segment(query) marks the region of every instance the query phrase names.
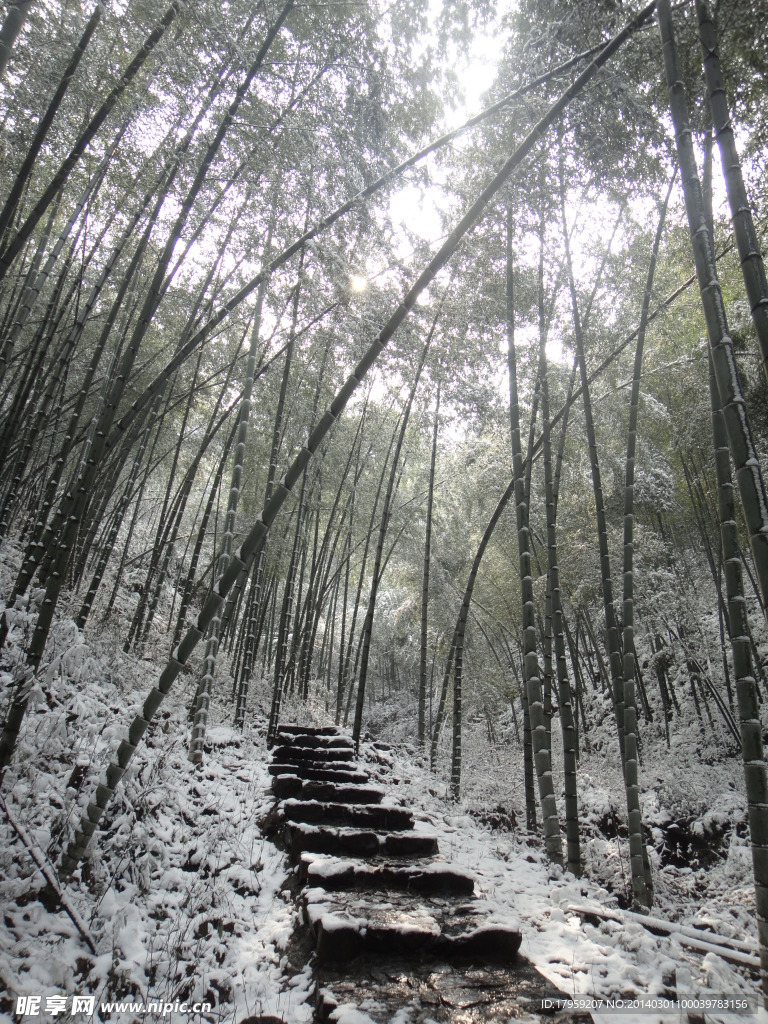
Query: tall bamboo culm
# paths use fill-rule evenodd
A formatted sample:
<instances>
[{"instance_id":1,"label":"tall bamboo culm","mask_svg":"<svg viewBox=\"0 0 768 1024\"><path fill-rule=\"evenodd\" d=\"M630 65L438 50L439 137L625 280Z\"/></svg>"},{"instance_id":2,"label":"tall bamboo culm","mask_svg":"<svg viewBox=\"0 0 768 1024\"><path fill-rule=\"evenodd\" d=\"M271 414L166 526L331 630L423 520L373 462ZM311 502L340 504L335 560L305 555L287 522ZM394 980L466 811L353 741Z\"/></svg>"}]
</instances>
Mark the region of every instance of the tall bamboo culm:
<instances>
[{"instance_id":1,"label":"tall bamboo culm","mask_svg":"<svg viewBox=\"0 0 768 1024\"><path fill-rule=\"evenodd\" d=\"M259 289L250 340L243 392L239 411L237 434L225 526L217 568L217 580L223 574L229 563L234 539L235 523L242 485L242 480L258 351L260 340L262 311L265 289L264 284ZM212 621L207 640L204 664L205 669L196 694L193 724L188 756L192 764L199 765L203 762L203 746L207 729L208 712L216 668L220 636L221 618L217 615Z\"/></svg>"},{"instance_id":2,"label":"tall bamboo culm","mask_svg":"<svg viewBox=\"0 0 768 1024\"><path fill-rule=\"evenodd\" d=\"M637 712L635 692L634 619L634 491L637 424L644 343L656 264L668 205L674 180L673 176L662 207L652 250L643 298L633 373L628 432L624 496L623 597L623 649L625 757L624 777L629 829L630 863L634 903L640 908L649 909L652 903L651 872L646 871L647 855L645 851L638 779L638 755Z\"/></svg>"},{"instance_id":3,"label":"tall bamboo culm","mask_svg":"<svg viewBox=\"0 0 768 1024\"><path fill-rule=\"evenodd\" d=\"M663 50L665 72L687 215L711 357L711 392L719 482L718 497L730 624L753 863L764 1004L768 1007L768 783L755 681L752 672L749 639L739 557L728 557L737 546L735 512L728 454L733 461L761 590L765 598L767 581L768 525L764 520L768 509L759 461L754 448L716 268L707 216L694 152L685 91L679 69L673 22L669 0L658 0L658 18Z\"/></svg>"},{"instance_id":4,"label":"tall bamboo culm","mask_svg":"<svg viewBox=\"0 0 768 1024\"><path fill-rule=\"evenodd\" d=\"M697 9L704 68L715 135L721 157L722 167L741 267L757 337L764 374L768 380L768 283L738 154L718 53L716 29L706 0L698 0Z\"/></svg>"},{"instance_id":5,"label":"tall bamboo culm","mask_svg":"<svg viewBox=\"0 0 768 1024\"><path fill-rule=\"evenodd\" d=\"M563 748L567 869L578 876L581 870L577 785L577 736L570 683L567 671L557 543L556 516L556 482L553 478L552 449L549 423L550 413L546 345L548 333L544 297L544 219L542 214L539 230L539 248L538 287L540 351L539 378L541 382L542 440L544 466L547 533L547 565L552 634L554 641L555 665Z\"/></svg>"},{"instance_id":6,"label":"tall bamboo culm","mask_svg":"<svg viewBox=\"0 0 768 1024\"><path fill-rule=\"evenodd\" d=\"M522 611L523 641L523 674L530 720L533 752L542 816L542 825L545 845L550 861L562 865L563 857L559 818L553 784L551 752L544 706L536 640L535 607L532 572L530 530L525 489L525 478L521 444L520 418L516 368L513 251L513 239L514 227L511 202L508 198L506 209L506 307L509 377L511 433Z\"/></svg>"}]
</instances>

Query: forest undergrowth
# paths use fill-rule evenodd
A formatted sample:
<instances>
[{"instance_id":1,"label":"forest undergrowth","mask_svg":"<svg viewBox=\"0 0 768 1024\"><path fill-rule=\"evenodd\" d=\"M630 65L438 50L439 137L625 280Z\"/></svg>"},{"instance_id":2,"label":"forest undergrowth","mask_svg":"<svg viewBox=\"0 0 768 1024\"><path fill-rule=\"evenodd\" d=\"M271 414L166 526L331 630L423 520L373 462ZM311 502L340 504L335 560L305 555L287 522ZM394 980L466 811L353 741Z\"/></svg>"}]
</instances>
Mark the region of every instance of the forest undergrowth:
<instances>
[{"instance_id":1,"label":"forest undergrowth","mask_svg":"<svg viewBox=\"0 0 768 1024\"><path fill-rule=\"evenodd\" d=\"M263 838L258 824L270 807L266 721L270 683L262 680L255 690L245 731L233 730L227 680L219 682L202 768L187 760L188 718L195 666L185 674L136 757L78 879L63 887L64 901L81 920L80 932L34 861L29 848L52 863L152 680L167 640L158 634L142 658L122 651L119 633L109 623L85 636L66 618L56 625L51 659L34 697L4 794L8 811L0 816L0 901L4 908L0 942L0 1020L11 1021L17 996L94 994L97 1020L161 1020L160 1014L99 1011L97 1006L117 1000L210 1003L211 1012L191 1019L239 1021L249 1014L274 1013L295 1024L312 1019L311 969L299 936L290 867L283 853ZM610 716L592 709L588 751L582 741L580 803L585 873L580 880L548 862L538 836L525 833L522 756L512 723L501 715L490 743L488 722L475 717L465 725L465 783L461 803L451 800L447 765L441 760L434 774L414 741L413 718L402 710L416 695L394 692L369 705L361 756L393 797L416 809L438 834L442 855L474 872L484 897L521 917L524 952L566 992L611 997L660 994L671 976L689 977L693 991L757 994L757 979L712 953L694 953L633 923L585 923L568 908L582 903L620 909L631 900L627 839L622 817L618 757ZM643 806L651 845L655 916L755 942L754 897L740 761L714 734L708 739L693 715L673 731L668 748L661 727L646 730L642 751ZM283 720L331 724L325 693L319 689L305 701L288 695ZM35 600L15 613L2 683L8 684ZM128 585L119 595L118 606L136 600Z\"/></svg>"}]
</instances>

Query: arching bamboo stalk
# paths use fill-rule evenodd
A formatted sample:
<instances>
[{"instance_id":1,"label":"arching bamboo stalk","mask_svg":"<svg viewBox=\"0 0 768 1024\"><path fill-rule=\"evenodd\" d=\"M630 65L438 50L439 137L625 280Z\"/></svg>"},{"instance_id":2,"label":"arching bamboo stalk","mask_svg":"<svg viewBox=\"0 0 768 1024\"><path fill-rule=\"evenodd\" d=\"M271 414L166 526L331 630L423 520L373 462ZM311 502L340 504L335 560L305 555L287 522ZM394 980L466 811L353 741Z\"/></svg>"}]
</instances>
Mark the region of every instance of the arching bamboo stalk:
<instances>
[{"instance_id":1,"label":"arching bamboo stalk","mask_svg":"<svg viewBox=\"0 0 768 1024\"><path fill-rule=\"evenodd\" d=\"M592 64L582 74L591 78L594 73L590 68L603 65L615 51L613 39L604 48L596 47L574 57L511 93L452 131L434 141L392 169L323 218L307 230L239 289L169 362L147 387L118 422L106 446L111 447L118 443L120 433L125 431L175 371L258 286L264 278L270 276L298 253L307 242L324 232L349 212L395 180L406 170L450 143L462 133L529 92L595 54ZM623 32L619 47L651 17L656 3L649 3ZM559 115L559 111L554 114L553 122ZM577 93L584 86L577 85ZM573 97L565 100L566 106Z\"/></svg>"},{"instance_id":2,"label":"arching bamboo stalk","mask_svg":"<svg viewBox=\"0 0 768 1024\"><path fill-rule=\"evenodd\" d=\"M148 36L117 83L95 113L66 158L55 173L41 196L0 256L0 281L4 278L11 264L21 251L51 203L67 181L72 171L112 110L153 51L178 13L179 0L173 0L154 29Z\"/></svg>"},{"instance_id":3,"label":"arching bamboo stalk","mask_svg":"<svg viewBox=\"0 0 768 1024\"><path fill-rule=\"evenodd\" d=\"M273 497L263 509L199 614L196 621L173 652L156 685L147 696L140 714L133 720L126 740L122 743L81 819L76 833L62 857L61 871L65 876L72 874L83 857L109 803L152 719L240 573L257 555L276 516L315 453L351 397L397 329L409 314L419 296L451 258L463 238L477 223L490 199L498 192L572 100L631 35L648 20L657 5L654 0L602 49L592 63L557 100L485 187L404 297L401 303L378 334L307 439L304 446L276 488ZM21 714L10 714L0 741L0 755L3 765L7 764L13 752L28 697L28 688L22 683L13 698L21 705Z\"/></svg>"},{"instance_id":4,"label":"arching bamboo stalk","mask_svg":"<svg viewBox=\"0 0 768 1024\"><path fill-rule=\"evenodd\" d=\"M98 1L88 21L43 117L41 118L24 159L15 178L0 214L0 241L4 241L4 237L13 217L20 199L28 182L35 162L40 152L51 125L101 18L103 7ZM3 47L0 43L0 76L3 72L2 59Z\"/></svg>"}]
</instances>

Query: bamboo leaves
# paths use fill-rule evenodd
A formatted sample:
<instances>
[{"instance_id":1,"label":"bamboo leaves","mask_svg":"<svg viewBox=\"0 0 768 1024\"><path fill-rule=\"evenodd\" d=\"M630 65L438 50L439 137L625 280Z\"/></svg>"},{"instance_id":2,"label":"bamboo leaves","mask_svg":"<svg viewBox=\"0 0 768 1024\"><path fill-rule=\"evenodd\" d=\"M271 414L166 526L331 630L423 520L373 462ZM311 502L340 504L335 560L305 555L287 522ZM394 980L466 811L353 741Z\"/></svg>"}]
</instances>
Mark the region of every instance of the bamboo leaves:
<instances>
[{"instance_id":1,"label":"bamboo leaves","mask_svg":"<svg viewBox=\"0 0 768 1024\"><path fill-rule=\"evenodd\" d=\"M256 557L276 516L351 397L391 338L413 308L419 296L448 262L465 236L480 219L488 202L514 173L566 107L620 47L653 14L654 3L647 6L601 51L590 65L550 108L482 190L411 287L371 344L312 431L237 551L192 626L173 652L156 685L147 696L141 714L135 718L108 771L105 781L99 787L62 862L63 871L70 874L84 854L117 785L131 762L137 746L181 669L219 611L228 593L240 574ZM19 729L15 726L13 740Z\"/></svg>"}]
</instances>

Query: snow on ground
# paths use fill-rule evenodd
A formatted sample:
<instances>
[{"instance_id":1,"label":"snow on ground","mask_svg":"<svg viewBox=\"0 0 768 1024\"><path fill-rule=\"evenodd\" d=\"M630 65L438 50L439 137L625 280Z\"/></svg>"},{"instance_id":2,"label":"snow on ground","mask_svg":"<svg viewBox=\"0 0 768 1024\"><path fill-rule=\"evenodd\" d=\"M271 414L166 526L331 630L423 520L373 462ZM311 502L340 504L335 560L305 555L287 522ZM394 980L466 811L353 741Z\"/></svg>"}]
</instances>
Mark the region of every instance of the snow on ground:
<instances>
[{"instance_id":1,"label":"snow on ground","mask_svg":"<svg viewBox=\"0 0 768 1024\"><path fill-rule=\"evenodd\" d=\"M311 981L304 951L294 941L297 918L286 857L260 834L259 822L271 805L263 732L233 732L225 715L230 679L220 681L220 708L215 702L204 767L198 771L186 760L187 708L196 677L194 665L162 708L102 824L88 864L65 892L96 946L92 954L4 814L0 814L0 1020L155 1021L162 1014L99 1010L100 1003L116 1000L210 1002L214 1009L205 1017L175 1014L169 1019L238 1022L249 1014L273 1014L292 1024L311 1020ZM692 953L671 937L655 937L637 923L585 922L568 907L588 903L615 908L628 875L625 844L610 828L622 816L606 753L598 749L582 759L581 796L585 822L584 852L591 878L577 879L547 864L536 838L500 826L522 816L519 748L485 745L468 726L465 798L460 805L449 801L441 778L430 773L416 750L399 741L388 751L367 742L362 749L376 782L389 787L389 796L421 812L420 828L437 831L442 856L476 876L480 893L497 914L519 918L523 932L522 952L568 995L608 997L653 996L675 979L681 991L757 996L756 980L713 953ZM125 653L109 629L81 634L66 620L57 627L50 646L51 661L37 684L16 757L2 788L11 812L39 855L54 861L157 672L158 655L146 660ZM663 842L671 816L688 815L692 834L723 848L703 870L655 859L656 913L684 924L705 924L722 934L755 940L749 850L743 831L744 807L737 760L722 757L704 769L696 743L680 732L679 748L654 764L659 782L646 787L646 815ZM94 1014L16 1016L17 997L95 995ZM18 612L1 685L7 688L21 653L12 646L29 625L25 612ZM321 704L297 714L327 722ZM263 713L266 690L253 695Z\"/></svg>"},{"instance_id":2,"label":"snow on ground","mask_svg":"<svg viewBox=\"0 0 768 1024\"><path fill-rule=\"evenodd\" d=\"M46 998L91 995L97 998L93 1015L74 1014L71 1020L161 1020L162 1014L99 1011L99 1004L123 998L143 1002L210 1002L214 1009L206 1019L229 1022L256 1013L274 1013L299 1024L310 1019L308 971L286 978L286 955L297 919L292 894L283 888L291 869L283 853L263 838L258 823L272 805L263 735L236 732L223 722L210 728L204 769L196 770L187 759L186 709L194 676L188 673L179 692L167 699L106 815L82 876L66 888L70 900L87 927L98 954L89 950L5 816L0 811L0 1021L46 1020ZM52 640L53 660L37 686L12 766L2 789L12 815L40 855L56 860L65 834L71 834L107 762L156 676L156 664L123 653L109 632L84 640L71 623L62 623ZM19 996L42 996L42 1013L24 1018L14 1014Z\"/></svg>"},{"instance_id":3,"label":"snow on ground","mask_svg":"<svg viewBox=\"0 0 768 1024\"><path fill-rule=\"evenodd\" d=\"M610 921L589 924L568 909L572 905L618 908L617 900L605 889L586 878L579 879L549 864L539 844L525 837L522 831L492 831L479 825L476 817L446 803L444 787L435 783L434 776L414 759L413 753L394 750L388 758L399 781L395 789L405 804L424 807L424 817L438 837L441 855L474 875L483 894L499 913L512 913L521 920L523 937L521 951L557 986L571 997L593 996L612 999L662 996L670 981L676 982L681 995L705 997L724 994L748 998L756 1006L759 992L757 979L729 964L715 953L695 953L680 945L675 937L654 936L638 923ZM714 883L708 913L701 913L707 899L678 910L679 924L701 925L704 921L724 935L739 935L736 929L725 930L729 919L747 925L740 935L757 945L756 928L750 919L755 900L749 890L751 865L739 857L733 862L729 856ZM730 888L733 900L731 916L722 911ZM616 1019L628 1024L633 1016L625 1011ZM647 1024L655 1018L644 1014L638 1018ZM714 919L712 908L720 905L722 912ZM736 836L737 850L747 849ZM662 881L664 871L656 870L655 878ZM371 758L379 757L377 750L369 748Z\"/></svg>"}]
</instances>

